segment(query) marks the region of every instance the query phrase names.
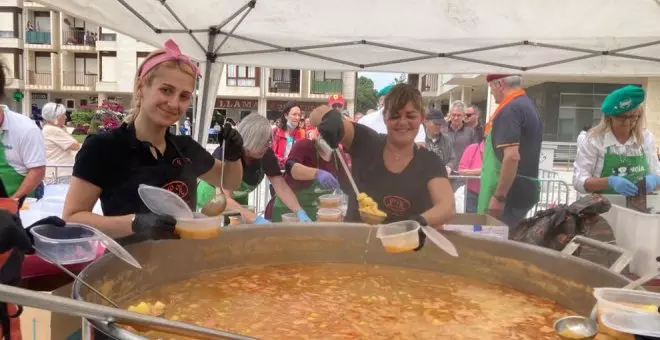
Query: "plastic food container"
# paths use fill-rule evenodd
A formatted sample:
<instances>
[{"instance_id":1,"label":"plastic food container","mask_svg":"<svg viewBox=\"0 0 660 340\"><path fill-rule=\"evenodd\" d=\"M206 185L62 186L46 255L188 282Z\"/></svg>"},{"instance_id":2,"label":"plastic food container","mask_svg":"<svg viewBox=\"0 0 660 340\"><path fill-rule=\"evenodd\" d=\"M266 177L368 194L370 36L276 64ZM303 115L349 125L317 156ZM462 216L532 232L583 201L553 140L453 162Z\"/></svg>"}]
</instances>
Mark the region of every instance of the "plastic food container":
<instances>
[{"instance_id":1,"label":"plastic food container","mask_svg":"<svg viewBox=\"0 0 660 340\"><path fill-rule=\"evenodd\" d=\"M594 288L594 295L598 303L598 313L599 319L603 324L606 327L626 333L643 335L656 337L660 336L660 293L614 288Z\"/></svg>"},{"instance_id":2,"label":"plastic food container","mask_svg":"<svg viewBox=\"0 0 660 340\"><path fill-rule=\"evenodd\" d=\"M282 222L287 223L292 223L299 222L299 220L296 214L294 213L287 213L282 215Z\"/></svg>"},{"instance_id":3,"label":"plastic food container","mask_svg":"<svg viewBox=\"0 0 660 340\"><path fill-rule=\"evenodd\" d=\"M398 223L395 223L379 226L376 235L381 241L386 251L390 253L399 253L413 250L419 246L419 231L420 227L419 224L406 222L402 222Z\"/></svg>"},{"instance_id":4,"label":"plastic food container","mask_svg":"<svg viewBox=\"0 0 660 340\"><path fill-rule=\"evenodd\" d=\"M636 275L641 276L658 270L658 265L655 258L660 254L660 214L654 213L644 213L633 210L626 207L626 200L624 196L618 195L604 195L612 204L611 208L608 212L601 215L608 223L612 228L617 245L632 252L633 258L630 264L630 271ZM650 193L647 197L647 205L652 211L660 212L660 195Z\"/></svg>"},{"instance_id":5,"label":"plastic food container","mask_svg":"<svg viewBox=\"0 0 660 340\"><path fill-rule=\"evenodd\" d=\"M41 225L35 226L29 230L34 239L34 246L38 253L42 253L54 261L63 265L67 265L90 262L96 258L101 237L95 233L94 229L81 224L68 224L64 227L59 227L51 225Z\"/></svg>"},{"instance_id":6,"label":"plastic food container","mask_svg":"<svg viewBox=\"0 0 660 340\"><path fill-rule=\"evenodd\" d=\"M320 208L317 212L317 222L341 222L342 220L342 214L341 210L337 209L325 208Z\"/></svg>"},{"instance_id":7,"label":"plastic food container","mask_svg":"<svg viewBox=\"0 0 660 340\"><path fill-rule=\"evenodd\" d=\"M175 231L182 239L207 239L217 237L221 231L221 223L223 216L221 215L213 217L207 217L206 215L199 213L194 213L194 219L190 219L178 218Z\"/></svg>"},{"instance_id":8,"label":"plastic food container","mask_svg":"<svg viewBox=\"0 0 660 340\"><path fill-rule=\"evenodd\" d=\"M319 207L322 208L340 208L341 205L342 195L336 194L327 194L325 195L321 195L319 198Z\"/></svg>"},{"instance_id":9,"label":"plastic food container","mask_svg":"<svg viewBox=\"0 0 660 340\"><path fill-rule=\"evenodd\" d=\"M239 215L237 216L230 216L228 217L230 222L229 225L238 225L243 224L243 220L241 216Z\"/></svg>"}]
</instances>

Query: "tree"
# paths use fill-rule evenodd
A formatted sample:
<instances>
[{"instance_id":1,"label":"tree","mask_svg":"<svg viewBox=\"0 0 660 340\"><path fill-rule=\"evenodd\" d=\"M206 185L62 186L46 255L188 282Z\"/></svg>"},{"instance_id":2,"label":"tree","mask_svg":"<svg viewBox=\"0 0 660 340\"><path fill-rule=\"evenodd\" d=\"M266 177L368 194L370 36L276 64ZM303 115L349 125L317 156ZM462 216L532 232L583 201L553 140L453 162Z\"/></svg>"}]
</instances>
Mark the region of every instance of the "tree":
<instances>
[{"instance_id":1,"label":"tree","mask_svg":"<svg viewBox=\"0 0 660 340\"><path fill-rule=\"evenodd\" d=\"M378 100L377 96L377 92L374 88L374 84L372 80L364 76L360 76L357 81L356 94L356 112L366 113L370 109L376 109Z\"/></svg>"}]
</instances>

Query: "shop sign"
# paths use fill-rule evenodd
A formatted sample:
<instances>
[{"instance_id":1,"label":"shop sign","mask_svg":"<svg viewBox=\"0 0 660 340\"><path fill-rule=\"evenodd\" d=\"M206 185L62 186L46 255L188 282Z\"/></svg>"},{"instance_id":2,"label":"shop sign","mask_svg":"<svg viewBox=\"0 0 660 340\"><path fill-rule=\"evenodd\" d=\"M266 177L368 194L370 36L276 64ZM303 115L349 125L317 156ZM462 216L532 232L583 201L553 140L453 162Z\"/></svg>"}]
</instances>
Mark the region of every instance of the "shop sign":
<instances>
[{"instance_id":1,"label":"shop sign","mask_svg":"<svg viewBox=\"0 0 660 340\"><path fill-rule=\"evenodd\" d=\"M47 93L32 93L31 95L31 99L34 100L47 100L48 98L48 97Z\"/></svg>"},{"instance_id":2,"label":"shop sign","mask_svg":"<svg viewBox=\"0 0 660 340\"><path fill-rule=\"evenodd\" d=\"M234 109L247 109L254 110L258 109L258 100L230 99L224 99L216 98L215 108Z\"/></svg>"}]
</instances>

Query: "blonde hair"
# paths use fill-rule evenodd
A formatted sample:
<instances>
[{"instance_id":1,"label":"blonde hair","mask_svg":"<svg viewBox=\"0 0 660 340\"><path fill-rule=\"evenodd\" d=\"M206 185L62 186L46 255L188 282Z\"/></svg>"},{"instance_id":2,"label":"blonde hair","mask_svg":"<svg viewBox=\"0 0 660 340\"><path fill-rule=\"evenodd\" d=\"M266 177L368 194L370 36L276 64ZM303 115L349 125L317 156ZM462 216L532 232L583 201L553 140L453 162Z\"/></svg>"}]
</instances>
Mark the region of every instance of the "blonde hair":
<instances>
[{"instance_id":1,"label":"blonde hair","mask_svg":"<svg viewBox=\"0 0 660 340\"><path fill-rule=\"evenodd\" d=\"M151 85L157 74L160 69L165 68L172 69L177 68L195 78L196 76L195 72L189 64L181 60L172 60L163 62L157 65L150 70L141 78L139 76L145 64L151 59L166 52L163 48L150 53L146 58L145 58L137 69L134 84L134 88L129 111L124 120L127 123L133 123L139 114L141 103L141 98L139 98L138 93L140 85Z\"/></svg>"},{"instance_id":2,"label":"blonde hair","mask_svg":"<svg viewBox=\"0 0 660 340\"><path fill-rule=\"evenodd\" d=\"M639 116L635 124L631 130L631 134L636 138L638 144L642 145L644 141L643 137L643 133L646 127L645 112L642 106L638 106L637 110L639 110ZM588 131L588 137L596 137L601 136L613 129L611 128L613 116L609 116L603 115L599 123Z\"/></svg>"}]
</instances>

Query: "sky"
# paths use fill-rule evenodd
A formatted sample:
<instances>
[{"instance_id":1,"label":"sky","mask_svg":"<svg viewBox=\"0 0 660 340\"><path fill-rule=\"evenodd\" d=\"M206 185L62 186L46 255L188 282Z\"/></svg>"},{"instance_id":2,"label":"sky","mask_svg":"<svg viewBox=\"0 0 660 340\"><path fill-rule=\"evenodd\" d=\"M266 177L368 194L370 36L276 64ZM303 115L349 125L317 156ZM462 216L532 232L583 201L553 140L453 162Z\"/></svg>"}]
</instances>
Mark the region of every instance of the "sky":
<instances>
[{"instance_id":1,"label":"sky","mask_svg":"<svg viewBox=\"0 0 660 340\"><path fill-rule=\"evenodd\" d=\"M395 73L373 72L359 72L357 77L364 76L371 79L374 83L374 88L378 91L384 87L392 83L396 77L400 76L400 73Z\"/></svg>"}]
</instances>

